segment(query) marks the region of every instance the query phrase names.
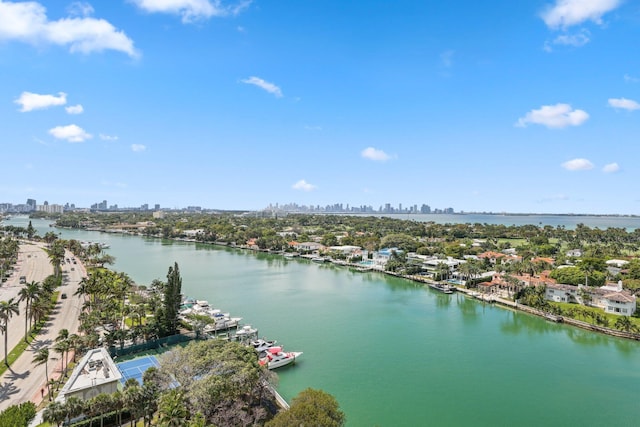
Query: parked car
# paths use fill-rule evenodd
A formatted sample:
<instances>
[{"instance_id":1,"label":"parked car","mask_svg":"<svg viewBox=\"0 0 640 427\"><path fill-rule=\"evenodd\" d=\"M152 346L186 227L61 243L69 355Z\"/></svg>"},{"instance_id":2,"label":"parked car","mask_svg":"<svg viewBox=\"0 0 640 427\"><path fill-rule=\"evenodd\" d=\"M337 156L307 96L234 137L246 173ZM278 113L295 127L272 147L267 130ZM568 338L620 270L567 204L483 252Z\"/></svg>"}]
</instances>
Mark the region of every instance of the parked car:
<instances>
[{"instance_id":1,"label":"parked car","mask_svg":"<svg viewBox=\"0 0 640 427\"><path fill-rule=\"evenodd\" d=\"M20 276L19 281L20 284L26 284L26 276Z\"/></svg>"},{"instance_id":2,"label":"parked car","mask_svg":"<svg viewBox=\"0 0 640 427\"><path fill-rule=\"evenodd\" d=\"M67 299L67 295L66 293L62 293L61 295L61 299Z\"/></svg>"}]
</instances>

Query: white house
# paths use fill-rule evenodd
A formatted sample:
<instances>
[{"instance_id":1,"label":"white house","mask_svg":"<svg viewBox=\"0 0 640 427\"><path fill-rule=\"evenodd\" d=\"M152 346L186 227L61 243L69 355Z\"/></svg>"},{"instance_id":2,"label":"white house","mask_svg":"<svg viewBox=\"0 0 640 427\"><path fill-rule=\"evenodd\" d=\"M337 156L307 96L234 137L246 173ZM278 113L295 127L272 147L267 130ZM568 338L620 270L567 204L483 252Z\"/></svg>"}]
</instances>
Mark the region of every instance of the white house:
<instances>
[{"instance_id":1,"label":"white house","mask_svg":"<svg viewBox=\"0 0 640 427\"><path fill-rule=\"evenodd\" d=\"M597 288L592 291L592 305L593 305L603 308L606 313L629 316L635 313L636 309L636 296L625 290L623 290L622 281L618 281L616 284L610 284Z\"/></svg>"},{"instance_id":2,"label":"white house","mask_svg":"<svg viewBox=\"0 0 640 427\"><path fill-rule=\"evenodd\" d=\"M578 286L562 284L550 283L546 283L545 299L556 302L578 302L580 297L578 291L579 290Z\"/></svg>"},{"instance_id":3,"label":"white house","mask_svg":"<svg viewBox=\"0 0 640 427\"><path fill-rule=\"evenodd\" d=\"M585 292L590 296L591 300L589 305L603 309L606 313L629 316L636 312L636 296L627 291L622 288L622 282L620 281L616 284L610 284L597 288L593 288L582 285L577 286L562 284L546 283L545 299L556 302L573 302L584 303L582 293Z\"/></svg>"},{"instance_id":4,"label":"white house","mask_svg":"<svg viewBox=\"0 0 640 427\"><path fill-rule=\"evenodd\" d=\"M77 397L82 400L85 401L101 393L114 393L118 388L122 375L113 361L105 348L98 348L88 351L75 367L69 379L59 393L63 400L73 397Z\"/></svg>"}]
</instances>

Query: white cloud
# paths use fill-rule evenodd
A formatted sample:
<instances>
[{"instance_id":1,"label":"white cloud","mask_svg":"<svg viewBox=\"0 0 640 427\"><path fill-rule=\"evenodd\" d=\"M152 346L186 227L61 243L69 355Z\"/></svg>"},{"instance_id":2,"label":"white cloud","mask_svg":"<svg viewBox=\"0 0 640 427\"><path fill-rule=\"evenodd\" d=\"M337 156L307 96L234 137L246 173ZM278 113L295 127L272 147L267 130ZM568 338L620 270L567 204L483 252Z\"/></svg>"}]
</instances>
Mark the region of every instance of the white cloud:
<instances>
[{"instance_id":1,"label":"white cloud","mask_svg":"<svg viewBox=\"0 0 640 427\"><path fill-rule=\"evenodd\" d=\"M242 83L254 85L272 94L277 97L281 97L283 96L282 92L280 88L274 84L257 77L253 76L246 79L241 80Z\"/></svg>"},{"instance_id":2,"label":"white cloud","mask_svg":"<svg viewBox=\"0 0 640 427\"><path fill-rule=\"evenodd\" d=\"M388 160L392 157L388 155L388 154L381 150L371 147L367 147L361 152L361 156L364 158L375 161L379 161L383 162Z\"/></svg>"},{"instance_id":3,"label":"white cloud","mask_svg":"<svg viewBox=\"0 0 640 427\"><path fill-rule=\"evenodd\" d=\"M49 130L50 134L57 139L63 139L73 143L83 142L88 139L91 139L93 136L78 126L74 124L70 125L64 126L58 126Z\"/></svg>"},{"instance_id":4,"label":"white cloud","mask_svg":"<svg viewBox=\"0 0 640 427\"><path fill-rule=\"evenodd\" d=\"M615 163L610 163L605 165L603 168L603 172L608 173L614 173L619 171L620 170L620 166L617 163L613 162Z\"/></svg>"},{"instance_id":5,"label":"white cloud","mask_svg":"<svg viewBox=\"0 0 640 427\"><path fill-rule=\"evenodd\" d=\"M607 103L612 107L618 109L624 109L630 111L632 111L640 109L640 104L636 101L624 98L610 98Z\"/></svg>"},{"instance_id":6,"label":"white cloud","mask_svg":"<svg viewBox=\"0 0 640 427\"><path fill-rule=\"evenodd\" d=\"M119 139L119 137L117 136L113 136L100 133L99 136L100 139L106 141L115 141Z\"/></svg>"},{"instance_id":7,"label":"white cloud","mask_svg":"<svg viewBox=\"0 0 640 427\"><path fill-rule=\"evenodd\" d=\"M296 190L300 190L308 192L315 190L317 188L316 186L306 182L303 178L302 180L300 180L294 184L293 184L292 188Z\"/></svg>"},{"instance_id":8,"label":"white cloud","mask_svg":"<svg viewBox=\"0 0 640 427\"><path fill-rule=\"evenodd\" d=\"M80 52L85 54L107 50L114 50L123 52L135 58L139 53L134 49L133 42L123 31L119 31L108 21L85 16L64 18L54 21L49 21L46 15L46 9L39 3L33 1L23 2L9 2L0 0L0 40L15 40L39 46L45 44L51 44L69 47L70 53ZM91 9L85 7L80 9L81 13L92 13ZM71 15L79 13L74 10Z\"/></svg>"},{"instance_id":9,"label":"white cloud","mask_svg":"<svg viewBox=\"0 0 640 427\"><path fill-rule=\"evenodd\" d=\"M602 16L620 6L622 2L621 0L556 0L555 5L548 5L541 16L545 23L549 28L556 29L560 28L565 29L582 23L589 20L598 24L602 24Z\"/></svg>"},{"instance_id":10,"label":"white cloud","mask_svg":"<svg viewBox=\"0 0 640 427\"><path fill-rule=\"evenodd\" d=\"M13 102L21 106L20 112L27 112L39 109L45 109L54 106L66 105L66 93L62 92L58 92L58 96L47 94L39 94L28 92L24 92Z\"/></svg>"},{"instance_id":11,"label":"white cloud","mask_svg":"<svg viewBox=\"0 0 640 427\"><path fill-rule=\"evenodd\" d=\"M253 0L243 0L231 5L223 5L220 0L131 0L137 7L149 13L164 13L180 15L183 23L188 23L213 17L220 17L238 14L247 9Z\"/></svg>"},{"instance_id":12,"label":"white cloud","mask_svg":"<svg viewBox=\"0 0 640 427\"><path fill-rule=\"evenodd\" d=\"M569 126L578 126L584 123L589 118L589 114L582 110L575 110L568 104L558 103L560 104L543 106L539 109L530 111L523 117L518 119L516 126L521 127L525 127L529 124L537 124L545 126L549 128L563 128Z\"/></svg>"},{"instance_id":13,"label":"white cloud","mask_svg":"<svg viewBox=\"0 0 640 427\"><path fill-rule=\"evenodd\" d=\"M572 171L590 170L594 168L594 165L589 160L582 158L575 159L562 163L562 167L567 170Z\"/></svg>"},{"instance_id":14,"label":"white cloud","mask_svg":"<svg viewBox=\"0 0 640 427\"><path fill-rule=\"evenodd\" d=\"M88 3L77 1L72 3L71 3L67 9L69 15L74 16L80 16L84 17L92 15L95 11L93 7Z\"/></svg>"},{"instance_id":15,"label":"white cloud","mask_svg":"<svg viewBox=\"0 0 640 427\"><path fill-rule=\"evenodd\" d=\"M636 83L640 82L640 78L638 78L631 76L627 74L625 74L624 77L625 82L630 83Z\"/></svg>"},{"instance_id":16,"label":"white cloud","mask_svg":"<svg viewBox=\"0 0 640 427\"><path fill-rule=\"evenodd\" d=\"M305 130L316 131L321 131L322 129L322 127L318 125L305 125L304 128Z\"/></svg>"},{"instance_id":17,"label":"white cloud","mask_svg":"<svg viewBox=\"0 0 640 427\"><path fill-rule=\"evenodd\" d=\"M146 150L146 146L141 144L132 144L131 147L132 151L137 152L141 152Z\"/></svg>"},{"instance_id":18,"label":"white cloud","mask_svg":"<svg viewBox=\"0 0 640 427\"><path fill-rule=\"evenodd\" d=\"M560 45L565 45L569 46L580 47L586 45L590 40L590 33L586 30L582 30L581 32L574 34L563 34L558 36L553 40L553 44Z\"/></svg>"},{"instance_id":19,"label":"white cloud","mask_svg":"<svg viewBox=\"0 0 640 427\"><path fill-rule=\"evenodd\" d=\"M454 65L453 64L453 59L455 52L454 50L448 50L440 54L440 56L441 62L444 67L449 68Z\"/></svg>"},{"instance_id":20,"label":"white cloud","mask_svg":"<svg viewBox=\"0 0 640 427\"><path fill-rule=\"evenodd\" d=\"M77 105L65 107L66 112L73 115L82 114L84 111L84 109L82 105L78 104Z\"/></svg>"}]
</instances>

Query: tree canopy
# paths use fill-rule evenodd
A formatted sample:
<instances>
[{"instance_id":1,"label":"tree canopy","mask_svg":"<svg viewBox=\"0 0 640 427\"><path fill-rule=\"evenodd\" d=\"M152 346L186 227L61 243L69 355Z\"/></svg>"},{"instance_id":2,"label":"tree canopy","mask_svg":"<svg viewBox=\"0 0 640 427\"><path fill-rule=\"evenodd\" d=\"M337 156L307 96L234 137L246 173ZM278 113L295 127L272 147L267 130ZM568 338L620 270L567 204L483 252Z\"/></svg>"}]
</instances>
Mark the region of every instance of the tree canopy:
<instances>
[{"instance_id":1,"label":"tree canopy","mask_svg":"<svg viewBox=\"0 0 640 427\"><path fill-rule=\"evenodd\" d=\"M311 426L318 427L339 427L344 425L345 421L345 415L340 409L337 401L333 396L321 390L307 388L301 392L293 399L289 410L281 411L270 421L265 426L270 427Z\"/></svg>"}]
</instances>

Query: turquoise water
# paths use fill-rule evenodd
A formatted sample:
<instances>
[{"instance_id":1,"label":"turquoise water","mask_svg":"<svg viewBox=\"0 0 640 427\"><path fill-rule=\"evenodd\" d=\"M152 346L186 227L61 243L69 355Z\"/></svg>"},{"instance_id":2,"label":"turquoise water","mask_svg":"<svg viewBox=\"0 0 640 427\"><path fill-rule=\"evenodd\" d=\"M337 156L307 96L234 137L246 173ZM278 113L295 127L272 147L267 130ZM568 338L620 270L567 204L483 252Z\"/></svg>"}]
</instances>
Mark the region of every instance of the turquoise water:
<instances>
[{"instance_id":1,"label":"turquoise water","mask_svg":"<svg viewBox=\"0 0 640 427\"><path fill-rule=\"evenodd\" d=\"M361 273L327 264L318 264L302 259L287 260L279 256L202 245L60 229L61 237L108 242L117 261L114 269L127 272L137 283L148 284L155 278L164 279L169 266L178 261L182 275L184 294L203 299L260 329L260 335L277 340L289 351L305 351L296 365L277 371L280 378L278 389L288 400L307 387L322 388L336 397L347 416L347 426L498 425L540 426L637 425L640 390L640 343L616 339L549 322L542 319L483 304L460 295L446 295L405 280L371 272ZM33 221L39 229L48 223Z\"/></svg>"}]
</instances>

